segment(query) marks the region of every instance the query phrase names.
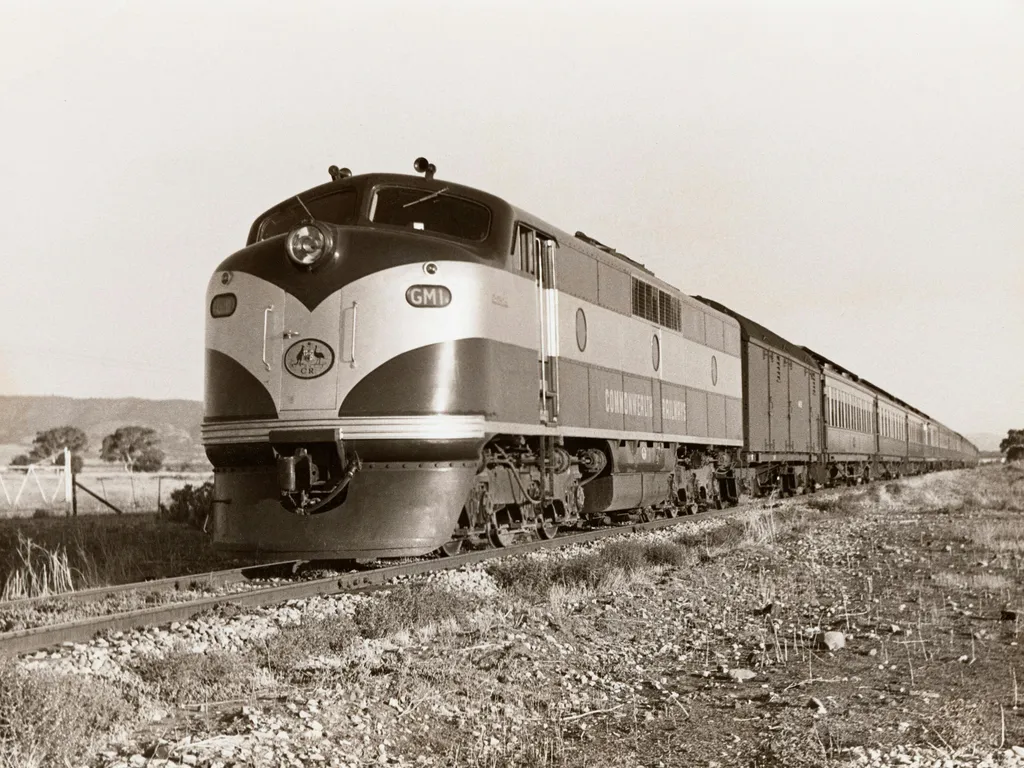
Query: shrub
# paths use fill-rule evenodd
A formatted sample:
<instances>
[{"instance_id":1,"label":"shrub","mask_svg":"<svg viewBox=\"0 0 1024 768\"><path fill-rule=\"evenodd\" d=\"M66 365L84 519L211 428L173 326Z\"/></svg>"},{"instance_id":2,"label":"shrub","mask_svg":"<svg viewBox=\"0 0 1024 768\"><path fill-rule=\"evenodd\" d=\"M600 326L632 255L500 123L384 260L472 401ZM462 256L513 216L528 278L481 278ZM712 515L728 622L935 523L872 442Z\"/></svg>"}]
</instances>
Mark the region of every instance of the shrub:
<instances>
[{"instance_id":1,"label":"shrub","mask_svg":"<svg viewBox=\"0 0 1024 768\"><path fill-rule=\"evenodd\" d=\"M741 540L745 530L743 522L735 519L727 519L720 525L714 527L683 532L674 538L674 542L685 547L702 547L707 550L737 543Z\"/></svg>"},{"instance_id":2,"label":"shrub","mask_svg":"<svg viewBox=\"0 0 1024 768\"><path fill-rule=\"evenodd\" d=\"M312 673L307 663L312 658L339 655L359 636L353 621L345 615L332 618L320 618L305 622L297 626L282 627L278 633L269 636L258 642L256 652L261 664L279 679L295 684L303 684L309 681Z\"/></svg>"},{"instance_id":3,"label":"shrub","mask_svg":"<svg viewBox=\"0 0 1024 768\"><path fill-rule=\"evenodd\" d=\"M144 683L151 687L155 697L178 705L230 700L247 696L253 691L256 668L254 660L248 655L242 655L220 650L209 650L203 654L182 650L174 650L162 657L147 655L139 657L134 663L135 671Z\"/></svg>"},{"instance_id":4,"label":"shrub","mask_svg":"<svg viewBox=\"0 0 1024 768\"><path fill-rule=\"evenodd\" d=\"M403 585L391 591L382 599L359 604L355 612L354 620L361 633L367 638L381 638L401 630L408 630L463 616L479 607L483 603L480 597L434 585L415 586Z\"/></svg>"},{"instance_id":5,"label":"shrub","mask_svg":"<svg viewBox=\"0 0 1024 768\"><path fill-rule=\"evenodd\" d=\"M0 661L0 766L67 765L78 764L90 752L108 739L113 728L131 721L134 709L119 690L109 682L90 676L42 671L18 670L12 662Z\"/></svg>"},{"instance_id":6,"label":"shrub","mask_svg":"<svg viewBox=\"0 0 1024 768\"><path fill-rule=\"evenodd\" d=\"M187 484L171 493L169 505L160 504L160 514L165 519L172 522L185 523L195 528L206 530L206 524L213 510L213 492L214 486L212 482L207 482L197 487Z\"/></svg>"},{"instance_id":7,"label":"shrub","mask_svg":"<svg viewBox=\"0 0 1024 768\"><path fill-rule=\"evenodd\" d=\"M614 572L631 574L649 567L691 565L697 559L684 544L665 542L642 543L635 541L616 541L608 544L598 553L580 555L564 559L554 558L516 558L499 561L489 565L487 570L499 587L525 599L540 599L546 597L554 584L569 589L581 587L595 589Z\"/></svg>"}]
</instances>

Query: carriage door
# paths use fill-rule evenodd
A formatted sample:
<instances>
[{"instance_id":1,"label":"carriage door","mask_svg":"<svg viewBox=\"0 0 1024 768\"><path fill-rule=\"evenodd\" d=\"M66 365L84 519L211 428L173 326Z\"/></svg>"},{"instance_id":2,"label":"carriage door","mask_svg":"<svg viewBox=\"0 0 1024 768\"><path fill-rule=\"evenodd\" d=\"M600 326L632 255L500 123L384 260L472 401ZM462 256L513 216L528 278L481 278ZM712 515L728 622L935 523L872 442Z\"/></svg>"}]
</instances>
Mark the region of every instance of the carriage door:
<instances>
[{"instance_id":1,"label":"carriage door","mask_svg":"<svg viewBox=\"0 0 1024 768\"><path fill-rule=\"evenodd\" d=\"M789 360L776 352L769 352L769 388L771 408L770 423L771 451L780 452L791 450L790 431L790 412L791 408L789 379L790 375Z\"/></svg>"},{"instance_id":2,"label":"carriage door","mask_svg":"<svg viewBox=\"0 0 1024 768\"><path fill-rule=\"evenodd\" d=\"M527 227L519 225L519 247L522 270L530 273L534 278L536 290L538 325L539 419L541 423L558 423L559 395L557 358L559 354L558 317L558 300L555 281L555 241Z\"/></svg>"},{"instance_id":3,"label":"carriage door","mask_svg":"<svg viewBox=\"0 0 1024 768\"><path fill-rule=\"evenodd\" d=\"M787 360L789 372L790 432L790 439L789 450L804 453L811 450L811 434L809 370L791 360Z\"/></svg>"},{"instance_id":4,"label":"carriage door","mask_svg":"<svg viewBox=\"0 0 1024 768\"><path fill-rule=\"evenodd\" d=\"M821 436L823 431L822 404L822 399L820 391L820 376L817 371L811 370L808 375L810 388L809 395L810 437L810 452L815 453L822 451Z\"/></svg>"}]
</instances>

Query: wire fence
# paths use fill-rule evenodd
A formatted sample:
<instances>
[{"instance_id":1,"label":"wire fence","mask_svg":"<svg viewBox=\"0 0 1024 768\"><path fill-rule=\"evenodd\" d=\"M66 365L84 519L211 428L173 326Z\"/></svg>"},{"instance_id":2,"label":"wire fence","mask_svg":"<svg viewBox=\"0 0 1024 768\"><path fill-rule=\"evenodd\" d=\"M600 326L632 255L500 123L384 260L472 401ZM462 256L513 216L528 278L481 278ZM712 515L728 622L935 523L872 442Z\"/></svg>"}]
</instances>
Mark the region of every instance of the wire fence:
<instances>
[{"instance_id":1,"label":"wire fence","mask_svg":"<svg viewBox=\"0 0 1024 768\"><path fill-rule=\"evenodd\" d=\"M112 507L123 513L150 513L158 511L161 504L168 505L173 492L187 485L196 487L213 480L212 472L182 472L128 473L124 471L88 472L73 475L79 489L73 491L69 460L62 464L53 465L51 459L26 466L0 467L0 517L54 516L72 513L72 499L76 500L77 514L114 514Z\"/></svg>"}]
</instances>

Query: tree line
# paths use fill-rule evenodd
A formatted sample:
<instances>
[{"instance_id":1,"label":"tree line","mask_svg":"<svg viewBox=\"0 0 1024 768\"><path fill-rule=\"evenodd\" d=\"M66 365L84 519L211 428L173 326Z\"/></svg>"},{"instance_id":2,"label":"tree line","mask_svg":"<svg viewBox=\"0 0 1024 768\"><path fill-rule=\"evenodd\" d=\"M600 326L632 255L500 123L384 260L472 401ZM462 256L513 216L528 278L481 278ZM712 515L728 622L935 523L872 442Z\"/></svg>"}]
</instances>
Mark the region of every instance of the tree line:
<instances>
[{"instance_id":1,"label":"tree line","mask_svg":"<svg viewBox=\"0 0 1024 768\"><path fill-rule=\"evenodd\" d=\"M1024 429L1010 429L1006 438L1001 441L999 448L1000 452L1006 453L1007 459L1012 460L1024 459Z\"/></svg>"},{"instance_id":2,"label":"tree line","mask_svg":"<svg viewBox=\"0 0 1024 768\"><path fill-rule=\"evenodd\" d=\"M100 458L106 462L122 464L127 472L158 472L163 466L165 455L159 444L160 440L155 430L141 426L125 426L104 437L100 450ZM53 464L63 464L63 450L67 447L71 452L72 473L77 473L82 469L84 462L82 455L88 448L89 440L85 432L79 428L71 426L62 426L38 432L28 453L15 456L10 462L12 466L24 466L53 458Z\"/></svg>"}]
</instances>

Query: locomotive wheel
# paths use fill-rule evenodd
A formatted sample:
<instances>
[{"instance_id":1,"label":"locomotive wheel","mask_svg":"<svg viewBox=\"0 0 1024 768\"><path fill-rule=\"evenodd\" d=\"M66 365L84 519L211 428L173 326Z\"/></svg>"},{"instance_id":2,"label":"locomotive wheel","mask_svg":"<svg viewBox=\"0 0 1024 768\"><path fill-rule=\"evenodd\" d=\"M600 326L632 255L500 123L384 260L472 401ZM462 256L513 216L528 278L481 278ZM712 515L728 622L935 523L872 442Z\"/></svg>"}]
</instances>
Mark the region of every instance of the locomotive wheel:
<instances>
[{"instance_id":1,"label":"locomotive wheel","mask_svg":"<svg viewBox=\"0 0 1024 768\"><path fill-rule=\"evenodd\" d=\"M462 551L464 540L462 539L454 539L438 547L437 554L443 557L453 557L458 555Z\"/></svg>"},{"instance_id":2,"label":"locomotive wheel","mask_svg":"<svg viewBox=\"0 0 1024 768\"><path fill-rule=\"evenodd\" d=\"M514 534L506 529L502 530L496 527L492 526L488 528L487 534L489 542L496 548L505 548L513 545L515 538Z\"/></svg>"},{"instance_id":3,"label":"locomotive wheel","mask_svg":"<svg viewBox=\"0 0 1024 768\"><path fill-rule=\"evenodd\" d=\"M538 535L541 539L548 540L552 539L557 535L560 526L555 520L557 512L553 505L548 505L543 508L539 505L533 505L533 513L537 528Z\"/></svg>"},{"instance_id":4,"label":"locomotive wheel","mask_svg":"<svg viewBox=\"0 0 1024 768\"><path fill-rule=\"evenodd\" d=\"M555 538L559 530L560 526L557 524L550 523L547 521L543 520L538 523L537 530L541 539L548 540Z\"/></svg>"}]
</instances>

